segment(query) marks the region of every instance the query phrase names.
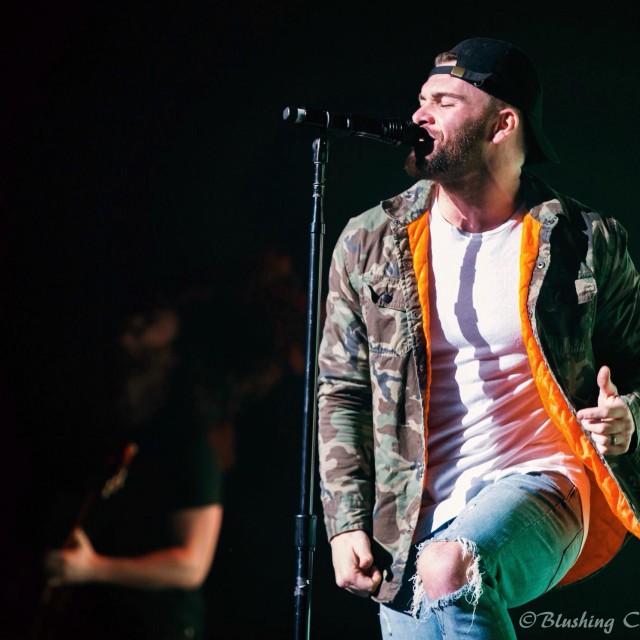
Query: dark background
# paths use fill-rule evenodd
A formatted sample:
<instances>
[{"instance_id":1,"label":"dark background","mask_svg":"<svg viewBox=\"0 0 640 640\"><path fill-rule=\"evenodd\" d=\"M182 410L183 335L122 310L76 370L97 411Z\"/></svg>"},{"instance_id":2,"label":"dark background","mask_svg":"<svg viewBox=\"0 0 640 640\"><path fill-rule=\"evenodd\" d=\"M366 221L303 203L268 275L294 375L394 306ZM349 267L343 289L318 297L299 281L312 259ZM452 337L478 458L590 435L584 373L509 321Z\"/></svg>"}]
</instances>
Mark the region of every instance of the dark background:
<instances>
[{"instance_id":1,"label":"dark background","mask_svg":"<svg viewBox=\"0 0 640 640\"><path fill-rule=\"evenodd\" d=\"M611 4L594 16L579 8L565 12L559 3L515 10L511 5L343 2L139 2L79 1L4 3L0 11L1 139L0 243L3 320L2 395L5 442L3 477L7 541L1 592L8 630L25 629L32 609L30 581L42 512L59 477L83 467L72 455L73 428L52 418L70 389L88 424L96 411L96 396L82 396L83 388L100 388L100 365L90 359L135 296L158 287L181 291L196 285L213 292L207 324L196 336L213 363L224 345L225 357L250 364L260 349L260 332L239 300L250 287L256 261L267 249L290 259L299 281L306 284L313 171L311 145L315 132L282 121L284 106L304 106L383 117L410 117L434 55L467 37L481 35L508 39L525 49L537 65L545 87L545 128L562 162L535 170L554 186L619 219L631 233L631 255L640 258L639 230L633 197L636 186L639 88L636 65L637 27ZM302 393L300 376L290 375L266 396L246 407L239 425L237 460L229 475L228 516L208 588L212 638L292 638L294 569L293 520L297 509ZM411 185L401 166L407 150L352 138L331 140L327 171L325 260L346 219ZM613 638L637 637L637 629L624 629L623 615L640 609L635 583L639 554L636 540L597 577L522 609L615 620ZM339 591L333 584L327 543L321 525L314 574L312 634L315 638L378 638L375 606ZM605 637L603 631L544 629L539 622L521 638ZM79 380L71 362L91 362Z\"/></svg>"}]
</instances>

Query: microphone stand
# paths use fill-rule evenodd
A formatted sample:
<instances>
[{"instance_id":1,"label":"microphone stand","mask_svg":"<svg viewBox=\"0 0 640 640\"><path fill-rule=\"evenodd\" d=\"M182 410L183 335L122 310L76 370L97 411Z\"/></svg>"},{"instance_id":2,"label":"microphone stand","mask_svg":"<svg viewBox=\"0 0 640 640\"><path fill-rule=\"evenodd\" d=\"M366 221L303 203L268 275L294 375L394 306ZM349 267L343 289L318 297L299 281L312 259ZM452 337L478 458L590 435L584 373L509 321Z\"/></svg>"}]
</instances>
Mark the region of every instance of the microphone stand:
<instances>
[{"instance_id":1,"label":"microphone stand","mask_svg":"<svg viewBox=\"0 0 640 640\"><path fill-rule=\"evenodd\" d=\"M329 142L325 137L318 137L312 144L314 169L312 218L310 228L310 244L306 334L306 365L303 413L303 427L299 513L295 517L296 575L294 596L295 600L295 640L301 640L310 636L311 603L313 560L316 544L316 529L317 519L313 512L315 458L317 429L317 378L320 317L322 266L322 253L325 229L323 216L325 173L328 157Z\"/></svg>"}]
</instances>

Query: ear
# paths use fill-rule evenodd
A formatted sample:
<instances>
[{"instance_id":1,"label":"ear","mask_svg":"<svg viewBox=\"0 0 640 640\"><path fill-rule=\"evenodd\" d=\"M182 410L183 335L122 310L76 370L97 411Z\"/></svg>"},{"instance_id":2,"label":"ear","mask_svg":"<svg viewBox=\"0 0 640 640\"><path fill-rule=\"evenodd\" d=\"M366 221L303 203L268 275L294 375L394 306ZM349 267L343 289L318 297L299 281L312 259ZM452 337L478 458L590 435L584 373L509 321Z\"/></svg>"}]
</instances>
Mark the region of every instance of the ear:
<instances>
[{"instance_id":1,"label":"ear","mask_svg":"<svg viewBox=\"0 0 640 640\"><path fill-rule=\"evenodd\" d=\"M493 129L493 142L499 144L509 138L517 130L520 125L520 120L518 112L510 106L500 110Z\"/></svg>"}]
</instances>

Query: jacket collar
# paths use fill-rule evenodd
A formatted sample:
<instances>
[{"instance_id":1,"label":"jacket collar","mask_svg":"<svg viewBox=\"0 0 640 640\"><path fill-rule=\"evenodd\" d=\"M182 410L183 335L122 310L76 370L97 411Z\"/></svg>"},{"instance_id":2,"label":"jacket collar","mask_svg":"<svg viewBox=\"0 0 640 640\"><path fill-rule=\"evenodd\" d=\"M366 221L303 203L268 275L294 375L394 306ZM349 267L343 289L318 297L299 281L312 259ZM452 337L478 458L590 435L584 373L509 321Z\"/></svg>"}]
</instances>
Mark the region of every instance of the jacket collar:
<instances>
[{"instance_id":1,"label":"jacket collar","mask_svg":"<svg viewBox=\"0 0 640 640\"><path fill-rule=\"evenodd\" d=\"M563 206L561 198L551 187L538 177L526 171L522 172L522 181L526 208L534 218L546 226L555 226L559 216L568 216L567 212ZM391 198L382 201L381 206L389 218L402 225L407 225L422 215L427 209L436 183L429 180L421 180L405 191Z\"/></svg>"}]
</instances>

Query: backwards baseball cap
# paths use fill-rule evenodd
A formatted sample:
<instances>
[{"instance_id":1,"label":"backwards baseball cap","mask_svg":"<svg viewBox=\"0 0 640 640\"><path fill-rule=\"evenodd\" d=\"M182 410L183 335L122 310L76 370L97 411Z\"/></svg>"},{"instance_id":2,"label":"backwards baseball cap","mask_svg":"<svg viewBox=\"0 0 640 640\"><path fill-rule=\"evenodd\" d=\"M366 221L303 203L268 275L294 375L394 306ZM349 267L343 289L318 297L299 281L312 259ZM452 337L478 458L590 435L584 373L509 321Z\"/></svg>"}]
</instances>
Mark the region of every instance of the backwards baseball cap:
<instances>
[{"instance_id":1,"label":"backwards baseball cap","mask_svg":"<svg viewBox=\"0 0 640 640\"><path fill-rule=\"evenodd\" d=\"M558 161L557 155L542 129L542 87L535 69L530 59L521 49L505 41L488 38L471 38L459 43L450 51L457 56L455 66L435 66L429 74L449 74L465 81L520 110L524 117L525 135L527 146L526 164L533 164Z\"/></svg>"}]
</instances>

